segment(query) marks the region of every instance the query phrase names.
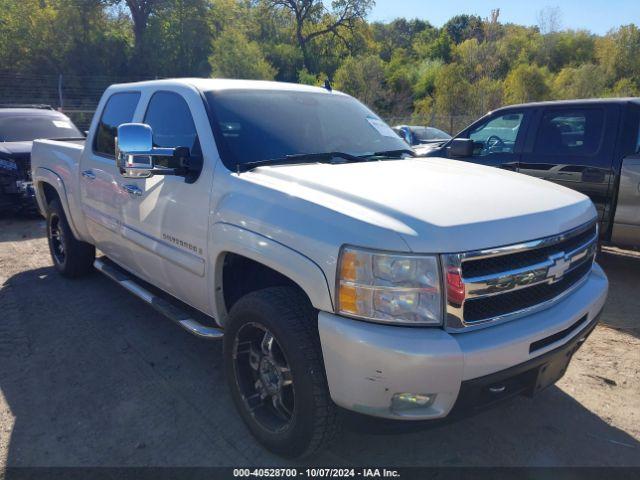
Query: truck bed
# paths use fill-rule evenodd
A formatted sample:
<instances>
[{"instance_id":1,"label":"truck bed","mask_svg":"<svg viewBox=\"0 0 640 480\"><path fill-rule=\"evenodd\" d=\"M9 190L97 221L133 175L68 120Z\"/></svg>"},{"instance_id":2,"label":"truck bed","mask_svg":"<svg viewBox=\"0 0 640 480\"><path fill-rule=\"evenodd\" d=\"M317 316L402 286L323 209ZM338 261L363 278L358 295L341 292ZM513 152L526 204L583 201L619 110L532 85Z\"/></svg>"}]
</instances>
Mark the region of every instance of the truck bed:
<instances>
[{"instance_id":1,"label":"truck bed","mask_svg":"<svg viewBox=\"0 0 640 480\"><path fill-rule=\"evenodd\" d=\"M85 145L85 139L72 139L68 140L34 140L31 158L32 177L35 185L40 181L46 179L62 185L65 198L61 198L64 208L74 218L79 218L73 214L78 206L76 201L79 197L80 161ZM38 203L42 214L44 214L44 203L46 199L39 198Z\"/></svg>"}]
</instances>

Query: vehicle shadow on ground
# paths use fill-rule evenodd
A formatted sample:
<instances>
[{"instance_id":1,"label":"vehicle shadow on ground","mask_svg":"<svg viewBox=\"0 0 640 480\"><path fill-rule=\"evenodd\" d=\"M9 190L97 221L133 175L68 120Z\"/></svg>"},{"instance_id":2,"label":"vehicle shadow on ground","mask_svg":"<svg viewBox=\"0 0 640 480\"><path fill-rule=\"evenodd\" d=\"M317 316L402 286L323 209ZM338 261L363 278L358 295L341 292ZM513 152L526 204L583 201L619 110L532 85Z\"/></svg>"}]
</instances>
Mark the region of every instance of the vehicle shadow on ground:
<instances>
[{"instance_id":1,"label":"vehicle shadow on ground","mask_svg":"<svg viewBox=\"0 0 640 480\"><path fill-rule=\"evenodd\" d=\"M220 342L208 342L189 335L98 273L73 281L60 278L50 266L20 273L8 279L0 289L0 405L6 401L13 418L3 420L3 428L11 430L6 461L8 466L187 466L292 465L266 452L253 440L235 412L225 383ZM554 386L535 399L517 399L508 405L456 423L413 433L375 434L346 430L328 451L300 464L314 465L640 465L640 443L622 431L611 426Z\"/></svg>"},{"instance_id":2,"label":"vehicle shadow on ground","mask_svg":"<svg viewBox=\"0 0 640 480\"><path fill-rule=\"evenodd\" d=\"M599 255L597 261L605 271L610 282L608 300L601 318L601 323L608 326L640 338L640 251L631 251L612 248L605 248ZM633 290L628 287L636 285L636 294L633 298L629 298L629 292Z\"/></svg>"}]
</instances>

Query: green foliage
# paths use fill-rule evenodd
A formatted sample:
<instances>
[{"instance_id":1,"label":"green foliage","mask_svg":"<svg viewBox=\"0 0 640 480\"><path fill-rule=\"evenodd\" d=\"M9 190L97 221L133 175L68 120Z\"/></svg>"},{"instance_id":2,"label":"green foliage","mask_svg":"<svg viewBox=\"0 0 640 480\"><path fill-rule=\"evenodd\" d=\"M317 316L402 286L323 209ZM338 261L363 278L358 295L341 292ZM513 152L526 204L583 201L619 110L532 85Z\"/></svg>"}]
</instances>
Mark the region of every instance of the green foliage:
<instances>
[{"instance_id":1,"label":"green foliage","mask_svg":"<svg viewBox=\"0 0 640 480\"><path fill-rule=\"evenodd\" d=\"M622 26L617 30L610 33L599 41L596 48L596 55L600 63L603 67L609 83L615 84L623 79L626 79L633 84L634 88L640 87L640 30L637 26L633 25Z\"/></svg>"},{"instance_id":2,"label":"green foliage","mask_svg":"<svg viewBox=\"0 0 640 480\"><path fill-rule=\"evenodd\" d=\"M535 30L537 29L513 25L509 25L504 28L503 36L495 42L497 53L498 68L497 75L502 78L505 78L509 72L516 66L520 64L529 64L533 62L541 48L542 40L542 36Z\"/></svg>"},{"instance_id":3,"label":"green foliage","mask_svg":"<svg viewBox=\"0 0 640 480\"><path fill-rule=\"evenodd\" d=\"M419 34L426 31L434 34L437 30L428 22L417 19L409 20L402 18L398 18L387 24L379 22L373 23L371 26L374 41L378 44L380 51L380 57L385 61L389 61L396 50L401 49L405 51L411 51L413 45Z\"/></svg>"},{"instance_id":4,"label":"green foliage","mask_svg":"<svg viewBox=\"0 0 640 480\"><path fill-rule=\"evenodd\" d=\"M368 103L382 116L431 124L455 131L474 118L505 104L539 100L640 95L640 29L632 23L600 36L584 31L560 30L554 8L539 28L499 23L499 10L493 10L487 19L465 14L453 17L441 28L436 28L426 19L396 19L387 23L365 21L374 0L59 0L3 0L0 17L0 94L23 86L18 74L39 78L65 76L65 88L87 93L87 104L95 103L95 96L114 76L124 80L170 76L205 76L270 79L319 85L330 77L338 87ZM47 98L36 84L23 89L31 95L24 102ZM15 84L3 80L13 76ZM84 79L91 77L91 89Z\"/></svg>"},{"instance_id":5,"label":"green foliage","mask_svg":"<svg viewBox=\"0 0 640 480\"><path fill-rule=\"evenodd\" d=\"M555 78L553 82L553 97L560 99L575 99L596 97L604 92L606 88L604 74L602 67L592 64L586 64L579 67L567 67L561 70Z\"/></svg>"},{"instance_id":6,"label":"green foliage","mask_svg":"<svg viewBox=\"0 0 640 480\"><path fill-rule=\"evenodd\" d=\"M505 80L504 85L504 98L507 103L511 104L524 103L544 100L548 99L550 91L549 82L549 74L548 69L533 65L520 64L513 70L509 74Z\"/></svg>"},{"instance_id":7,"label":"green foliage","mask_svg":"<svg viewBox=\"0 0 640 480\"><path fill-rule=\"evenodd\" d=\"M382 105L384 101L385 89L385 74L383 61L376 55L368 55L361 57L351 57L347 58L336 72L334 79L335 87L358 98L363 102L374 107Z\"/></svg>"},{"instance_id":8,"label":"green foliage","mask_svg":"<svg viewBox=\"0 0 640 480\"><path fill-rule=\"evenodd\" d=\"M423 31L418 37L413 47L418 57L422 59L439 59L445 62L449 62L451 59L452 45L452 40L444 29L440 33L430 30Z\"/></svg>"},{"instance_id":9,"label":"green foliage","mask_svg":"<svg viewBox=\"0 0 640 480\"><path fill-rule=\"evenodd\" d=\"M299 50L295 46L285 43L280 43L272 44L266 43L263 47L266 58L277 70L276 81L296 82L299 78L299 72L304 69L302 56Z\"/></svg>"},{"instance_id":10,"label":"green foliage","mask_svg":"<svg viewBox=\"0 0 640 480\"><path fill-rule=\"evenodd\" d=\"M298 83L307 85L318 86L323 86L326 75L322 74L315 75L309 72L306 68L302 68L298 73Z\"/></svg>"},{"instance_id":11,"label":"green foliage","mask_svg":"<svg viewBox=\"0 0 640 480\"><path fill-rule=\"evenodd\" d=\"M471 111L478 112L480 115L496 109L503 105L503 81L483 77L473 85L473 96L472 94L473 107Z\"/></svg>"},{"instance_id":12,"label":"green foliage","mask_svg":"<svg viewBox=\"0 0 640 480\"><path fill-rule=\"evenodd\" d=\"M463 14L452 17L443 27L451 39L457 44L469 39L474 38L480 41L484 40L484 24L481 18L478 16Z\"/></svg>"},{"instance_id":13,"label":"green foliage","mask_svg":"<svg viewBox=\"0 0 640 480\"><path fill-rule=\"evenodd\" d=\"M449 132L457 128L454 124L454 118L463 115L471 110L473 87L466 77L465 72L463 67L454 63L445 66L439 70L435 80L435 86L436 96L434 106L436 113L450 118Z\"/></svg>"},{"instance_id":14,"label":"green foliage","mask_svg":"<svg viewBox=\"0 0 640 480\"><path fill-rule=\"evenodd\" d=\"M604 94L607 96L620 97L636 97L640 96L640 88L638 87L637 80L633 80L628 78L623 78L616 82L612 89Z\"/></svg>"},{"instance_id":15,"label":"green foliage","mask_svg":"<svg viewBox=\"0 0 640 480\"><path fill-rule=\"evenodd\" d=\"M444 64L442 60L437 59L435 60L426 60L421 63L416 70L416 74L417 78L414 84L414 94L417 99L421 99L425 97L432 97L435 95L436 87L436 79Z\"/></svg>"},{"instance_id":16,"label":"green foliage","mask_svg":"<svg viewBox=\"0 0 640 480\"><path fill-rule=\"evenodd\" d=\"M595 59L595 36L585 31L564 31L562 32L554 32L543 36L536 56L536 60L538 64L547 66L551 72L556 72L565 66L578 66L587 63L592 63Z\"/></svg>"},{"instance_id":17,"label":"green foliage","mask_svg":"<svg viewBox=\"0 0 640 480\"><path fill-rule=\"evenodd\" d=\"M88 74L109 69L117 69L126 64L130 52L131 36L128 31L128 25L117 17L110 17L104 9L103 4L97 0L87 0L83 8L77 8L77 3L71 0L61 0L45 2L38 0L5 0L0 11L0 70L9 67L16 72L55 73L64 72L71 64L78 74Z\"/></svg>"},{"instance_id":18,"label":"green foliage","mask_svg":"<svg viewBox=\"0 0 640 480\"><path fill-rule=\"evenodd\" d=\"M210 27L206 20L207 8L207 0L174 0L171 4L171 8L165 5L155 16L150 18L147 34L150 38L161 38L165 40L156 45L154 56L157 60L156 75L171 77L189 75L208 76L210 69L206 58L211 54Z\"/></svg>"},{"instance_id":19,"label":"green foliage","mask_svg":"<svg viewBox=\"0 0 640 480\"><path fill-rule=\"evenodd\" d=\"M224 78L256 79L273 80L277 72L275 68L267 62L258 43L250 40L241 32L232 28L226 28L213 43L211 56L209 60L212 76Z\"/></svg>"}]
</instances>

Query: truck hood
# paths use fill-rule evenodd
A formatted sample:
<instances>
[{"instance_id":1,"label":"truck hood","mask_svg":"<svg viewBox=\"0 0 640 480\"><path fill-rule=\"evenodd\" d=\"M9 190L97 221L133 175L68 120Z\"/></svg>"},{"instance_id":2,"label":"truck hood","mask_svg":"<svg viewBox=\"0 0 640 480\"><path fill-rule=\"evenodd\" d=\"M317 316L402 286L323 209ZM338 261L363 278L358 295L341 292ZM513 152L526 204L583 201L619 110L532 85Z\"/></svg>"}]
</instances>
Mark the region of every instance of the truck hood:
<instances>
[{"instance_id":1,"label":"truck hood","mask_svg":"<svg viewBox=\"0 0 640 480\"><path fill-rule=\"evenodd\" d=\"M0 156L6 158L20 159L23 158L29 158L31 151L33 142L29 141L22 142L0 142Z\"/></svg>"},{"instance_id":2,"label":"truck hood","mask_svg":"<svg viewBox=\"0 0 640 480\"><path fill-rule=\"evenodd\" d=\"M417 156L425 156L429 153L437 149L442 147L448 140L439 140L426 143L420 144L412 147Z\"/></svg>"},{"instance_id":3,"label":"truck hood","mask_svg":"<svg viewBox=\"0 0 640 480\"><path fill-rule=\"evenodd\" d=\"M459 252L511 244L557 234L593 220L596 216L595 208L587 196L555 184L520 174L486 166L440 158L416 158L402 160L333 165L325 164L262 167L242 175L244 179L334 211L355 221L398 233L411 251L426 253Z\"/></svg>"}]
</instances>

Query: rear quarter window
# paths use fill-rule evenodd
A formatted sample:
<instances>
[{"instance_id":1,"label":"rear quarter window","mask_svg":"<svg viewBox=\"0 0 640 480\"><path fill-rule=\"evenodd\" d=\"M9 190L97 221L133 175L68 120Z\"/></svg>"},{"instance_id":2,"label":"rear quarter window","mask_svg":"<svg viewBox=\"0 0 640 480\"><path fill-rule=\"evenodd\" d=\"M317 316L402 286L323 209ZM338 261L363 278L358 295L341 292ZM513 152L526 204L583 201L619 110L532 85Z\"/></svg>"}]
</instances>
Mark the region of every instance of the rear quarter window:
<instances>
[{"instance_id":1,"label":"rear quarter window","mask_svg":"<svg viewBox=\"0 0 640 480\"><path fill-rule=\"evenodd\" d=\"M541 155L591 156L599 151L602 140L604 124L604 109L595 108L591 109L551 110L544 113L537 134L534 152Z\"/></svg>"},{"instance_id":2,"label":"rear quarter window","mask_svg":"<svg viewBox=\"0 0 640 480\"><path fill-rule=\"evenodd\" d=\"M140 96L140 92L122 92L111 95L107 101L101 116L96 132L93 145L95 153L111 157L115 157L115 141L118 126L124 123L128 123L132 121Z\"/></svg>"}]
</instances>

